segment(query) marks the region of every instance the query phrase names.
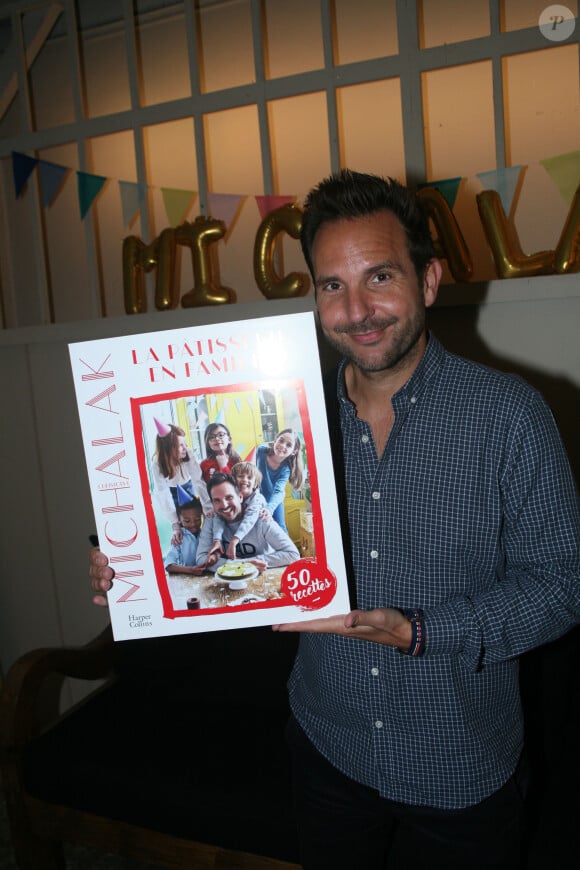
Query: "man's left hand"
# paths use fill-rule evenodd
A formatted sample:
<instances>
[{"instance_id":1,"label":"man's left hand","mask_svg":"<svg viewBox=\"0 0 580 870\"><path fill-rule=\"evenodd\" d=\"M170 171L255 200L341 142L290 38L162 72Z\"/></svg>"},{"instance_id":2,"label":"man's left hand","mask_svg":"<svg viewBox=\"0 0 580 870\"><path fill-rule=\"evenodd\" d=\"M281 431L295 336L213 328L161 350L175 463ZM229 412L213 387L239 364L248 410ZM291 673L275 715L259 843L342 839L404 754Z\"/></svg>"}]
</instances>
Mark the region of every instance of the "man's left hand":
<instances>
[{"instance_id":1,"label":"man's left hand","mask_svg":"<svg viewBox=\"0 0 580 870\"><path fill-rule=\"evenodd\" d=\"M395 647L405 650L409 648L412 638L411 624L399 610L391 608L379 608L371 610L354 610L347 614L302 622L284 624L271 626L273 630L287 632L332 633Z\"/></svg>"}]
</instances>

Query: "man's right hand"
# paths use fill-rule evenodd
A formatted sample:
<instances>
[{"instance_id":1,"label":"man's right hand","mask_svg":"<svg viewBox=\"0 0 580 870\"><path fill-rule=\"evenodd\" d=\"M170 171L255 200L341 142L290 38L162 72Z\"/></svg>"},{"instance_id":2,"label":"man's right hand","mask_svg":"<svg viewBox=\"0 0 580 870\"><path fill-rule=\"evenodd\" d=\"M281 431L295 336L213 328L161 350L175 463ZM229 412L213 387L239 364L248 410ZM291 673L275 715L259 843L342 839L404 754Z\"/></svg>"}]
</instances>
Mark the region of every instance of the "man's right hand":
<instances>
[{"instance_id":1,"label":"man's right hand","mask_svg":"<svg viewBox=\"0 0 580 870\"><path fill-rule=\"evenodd\" d=\"M93 597L93 603L99 606L108 606L107 599L105 593L111 589L113 584L114 571L109 565L108 559L97 546L89 551L89 573L92 591L95 593Z\"/></svg>"}]
</instances>

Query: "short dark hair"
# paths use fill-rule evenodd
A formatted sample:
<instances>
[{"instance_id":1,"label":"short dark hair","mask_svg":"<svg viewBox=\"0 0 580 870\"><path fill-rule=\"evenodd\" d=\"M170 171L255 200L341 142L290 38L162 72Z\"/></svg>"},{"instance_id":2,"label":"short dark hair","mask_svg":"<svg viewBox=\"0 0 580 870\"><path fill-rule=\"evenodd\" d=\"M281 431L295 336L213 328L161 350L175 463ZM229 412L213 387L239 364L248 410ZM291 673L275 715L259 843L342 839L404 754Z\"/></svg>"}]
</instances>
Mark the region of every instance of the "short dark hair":
<instances>
[{"instance_id":1,"label":"short dark hair","mask_svg":"<svg viewBox=\"0 0 580 870\"><path fill-rule=\"evenodd\" d=\"M357 218L383 211L391 211L400 222L406 234L409 252L419 283L423 279L427 265L435 258L435 252L427 218L414 193L393 178L361 173L344 169L327 177L308 193L304 203L301 231L301 244L304 256L313 279L315 278L312 256L313 245L317 233L323 224L341 219Z\"/></svg>"},{"instance_id":2,"label":"short dark hair","mask_svg":"<svg viewBox=\"0 0 580 870\"><path fill-rule=\"evenodd\" d=\"M223 483L229 483L238 491L238 486L233 476L230 474L223 472L215 472L209 479L207 486L208 493L211 498L211 491L214 487Z\"/></svg>"},{"instance_id":3,"label":"short dark hair","mask_svg":"<svg viewBox=\"0 0 580 870\"><path fill-rule=\"evenodd\" d=\"M181 504L178 503L176 506L176 511L179 516L182 511L192 509L197 510L201 513L203 513L202 505L200 499L194 495L191 500Z\"/></svg>"}]
</instances>

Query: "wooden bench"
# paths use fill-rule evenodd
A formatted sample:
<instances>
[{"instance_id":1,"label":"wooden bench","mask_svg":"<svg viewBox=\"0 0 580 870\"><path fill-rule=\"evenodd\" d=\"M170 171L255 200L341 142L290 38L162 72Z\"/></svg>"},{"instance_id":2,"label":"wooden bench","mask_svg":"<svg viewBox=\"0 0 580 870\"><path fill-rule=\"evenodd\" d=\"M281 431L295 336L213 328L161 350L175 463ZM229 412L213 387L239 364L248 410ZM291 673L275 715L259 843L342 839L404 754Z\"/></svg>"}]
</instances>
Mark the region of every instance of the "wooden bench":
<instances>
[{"instance_id":1,"label":"wooden bench","mask_svg":"<svg viewBox=\"0 0 580 870\"><path fill-rule=\"evenodd\" d=\"M80 844L169 868L296 868L298 857L292 809L289 766L284 730L288 715L286 682L295 652L296 637L260 628L114 643L109 629L87 647L72 649L40 649L22 656L7 673L0 698L0 760L16 862L21 870L55 870L64 866L62 843ZM60 686L65 676L86 680L108 680L65 716L55 715Z\"/></svg>"}]
</instances>

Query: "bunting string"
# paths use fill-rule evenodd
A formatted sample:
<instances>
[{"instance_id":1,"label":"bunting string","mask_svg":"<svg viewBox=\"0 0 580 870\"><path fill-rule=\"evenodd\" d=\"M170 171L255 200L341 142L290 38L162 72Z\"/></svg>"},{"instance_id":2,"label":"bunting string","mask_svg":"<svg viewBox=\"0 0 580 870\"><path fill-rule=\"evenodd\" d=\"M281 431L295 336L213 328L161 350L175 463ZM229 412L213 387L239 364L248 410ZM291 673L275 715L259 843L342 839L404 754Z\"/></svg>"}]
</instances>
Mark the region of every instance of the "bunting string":
<instances>
[{"instance_id":1,"label":"bunting string","mask_svg":"<svg viewBox=\"0 0 580 870\"><path fill-rule=\"evenodd\" d=\"M42 204L46 208L51 205L63 188L69 175L76 174L79 209L81 221L87 215L103 189L116 179L76 170L52 162L41 160L19 152L12 152L12 166L16 199L24 195L27 183L35 169L39 170ZM207 196L210 216L223 221L228 229L233 225L241 205L251 196L255 200L261 219L277 208L296 199L293 195L278 195L211 193ZM545 158L539 162L569 207L580 180L580 150ZM497 191L506 215L511 213L525 166L517 166L476 173L483 190ZM198 191L170 188L160 188L169 226L175 227L182 223L198 195ZM118 180L124 226L129 226L145 205L149 184ZM436 187L453 210L464 177L459 176L422 183L419 187Z\"/></svg>"}]
</instances>

